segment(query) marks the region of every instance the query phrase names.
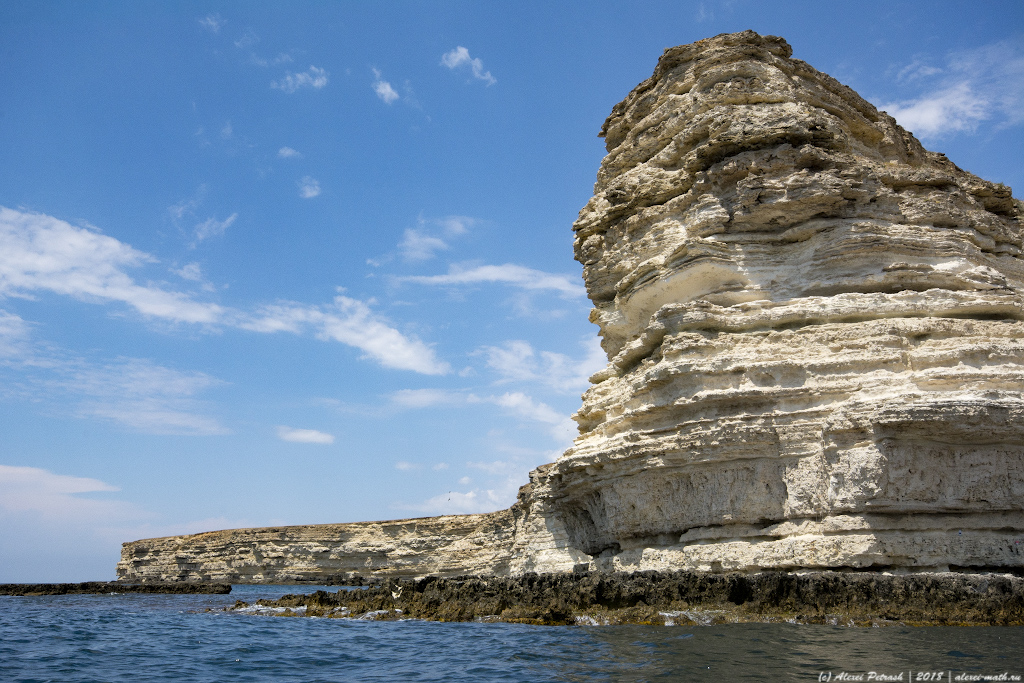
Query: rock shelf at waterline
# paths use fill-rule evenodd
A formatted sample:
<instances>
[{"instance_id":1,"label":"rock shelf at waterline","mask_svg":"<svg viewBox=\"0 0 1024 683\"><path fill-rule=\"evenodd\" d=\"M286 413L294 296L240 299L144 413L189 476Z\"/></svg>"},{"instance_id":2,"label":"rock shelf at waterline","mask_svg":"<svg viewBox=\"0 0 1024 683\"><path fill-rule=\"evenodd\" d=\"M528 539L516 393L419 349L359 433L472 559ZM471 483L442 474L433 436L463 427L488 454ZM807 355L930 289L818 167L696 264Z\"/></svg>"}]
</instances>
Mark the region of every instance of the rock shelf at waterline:
<instances>
[{"instance_id":1,"label":"rock shelf at waterline","mask_svg":"<svg viewBox=\"0 0 1024 683\"><path fill-rule=\"evenodd\" d=\"M796 58L785 39L745 31L666 49L652 75L615 106L600 132L607 144L593 195L574 222L575 249L609 364L594 375L575 416L580 435L556 461L534 469L511 509L483 515L215 532L125 543L117 576L128 581L314 582L395 577L639 571L757 572L765 570L1024 571L1024 226L1024 207L1008 187L976 177L933 151L847 86Z\"/></svg>"},{"instance_id":2,"label":"rock shelf at waterline","mask_svg":"<svg viewBox=\"0 0 1024 683\"><path fill-rule=\"evenodd\" d=\"M893 624L920 625L1024 625L1024 578L1006 574L937 573L900 575L869 572L763 572L754 574L679 572L637 572L633 573L530 574L509 578L424 578L417 580L393 580L361 590L288 595L275 600L261 600L251 605L239 600L230 611L269 616L300 616L372 620L421 619L441 621L513 622L546 625L600 625L623 624L685 625L746 622L782 622L869 626Z\"/></svg>"},{"instance_id":3,"label":"rock shelf at waterline","mask_svg":"<svg viewBox=\"0 0 1024 683\"><path fill-rule=\"evenodd\" d=\"M144 584L135 584L116 581L106 582L15 584L0 584L0 595L17 596L67 595L80 594L116 594L135 593L158 594L226 594L231 592L231 584L219 583L202 583L198 582L182 583L153 582Z\"/></svg>"}]
</instances>

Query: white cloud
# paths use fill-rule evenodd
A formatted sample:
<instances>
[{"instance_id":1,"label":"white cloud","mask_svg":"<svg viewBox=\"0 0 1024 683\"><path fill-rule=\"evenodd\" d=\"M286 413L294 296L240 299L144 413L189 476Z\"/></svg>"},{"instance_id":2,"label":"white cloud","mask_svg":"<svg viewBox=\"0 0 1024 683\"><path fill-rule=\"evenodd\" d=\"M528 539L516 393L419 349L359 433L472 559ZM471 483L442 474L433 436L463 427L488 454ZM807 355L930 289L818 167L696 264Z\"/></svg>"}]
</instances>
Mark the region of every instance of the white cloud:
<instances>
[{"instance_id":1,"label":"white cloud","mask_svg":"<svg viewBox=\"0 0 1024 683\"><path fill-rule=\"evenodd\" d=\"M558 443L568 446L578 433L575 423L567 416L560 413L544 403L535 401L529 396L521 392L514 392L496 396L478 397L471 394L466 401L470 403L488 402L499 406L521 417L550 425L549 432Z\"/></svg>"},{"instance_id":2,"label":"white cloud","mask_svg":"<svg viewBox=\"0 0 1024 683\"><path fill-rule=\"evenodd\" d=\"M448 405L465 402L465 396L461 393L435 389L404 389L393 393L391 399L393 403L406 408L421 409L441 405Z\"/></svg>"},{"instance_id":3,"label":"white cloud","mask_svg":"<svg viewBox=\"0 0 1024 683\"><path fill-rule=\"evenodd\" d=\"M145 359L122 358L102 365L91 364L79 359L51 361L54 378L45 382L51 391L66 392L87 398L79 403L76 413L79 417L93 417L114 421L141 432L154 434L217 435L231 433L192 397L211 387L221 384L219 380L199 372L183 372L157 365Z\"/></svg>"},{"instance_id":4,"label":"white cloud","mask_svg":"<svg viewBox=\"0 0 1024 683\"><path fill-rule=\"evenodd\" d=\"M309 199L319 196L321 193L321 187L318 180L310 176L305 176L298 182L300 198Z\"/></svg>"},{"instance_id":5,"label":"white cloud","mask_svg":"<svg viewBox=\"0 0 1024 683\"><path fill-rule=\"evenodd\" d=\"M483 63L479 58L471 58L468 49L461 46L459 46L442 56L441 65L451 69L455 69L462 66L468 66L471 70L473 77L484 82L489 86L495 84L496 80L489 71L484 72Z\"/></svg>"},{"instance_id":6,"label":"white cloud","mask_svg":"<svg viewBox=\"0 0 1024 683\"><path fill-rule=\"evenodd\" d=\"M440 462L442 463L437 463L431 467L432 470L437 471L443 471L449 469L449 464L444 462Z\"/></svg>"},{"instance_id":7,"label":"white cloud","mask_svg":"<svg viewBox=\"0 0 1024 683\"><path fill-rule=\"evenodd\" d=\"M446 374L450 369L447 363L439 361L430 347L417 339L404 335L374 313L365 302L339 295L331 305L321 307L290 303L266 306L252 313L194 300L188 294L138 284L125 272L125 268L137 268L157 260L113 238L42 214L22 212L0 207L0 298L10 296L30 298L39 291L47 291L94 303L123 302L146 316L173 322L228 326L264 333L283 331L298 333L311 329L319 339L336 341L358 348L385 367L411 370L427 374Z\"/></svg>"},{"instance_id":8,"label":"white cloud","mask_svg":"<svg viewBox=\"0 0 1024 683\"><path fill-rule=\"evenodd\" d=\"M453 215L432 221L441 226L444 232L449 236L454 236L464 234L468 231L468 229L477 223L476 219L466 216Z\"/></svg>"},{"instance_id":9,"label":"white cloud","mask_svg":"<svg viewBox=\"0 0 1024 683\"><path fill-rule=\"evenodd\" d=\"M0 359L24 355L29 352L29 341L30 331L28 323L19 316L0 309Z\"/></svg>"},{"instance_id":10,"label":"white cloud","mask_svg":"<svg viewBox=\"0 0 1024 683\"><path fill-rule=\"evenodd\" d=\"M17 380L0 378L0 393L45 403L54 402L62 408L71 405L73 416L113 421L137 431L155 434L210 435L230 433L210 413L209 407L195 398L198 394L223 382L200 372L184 372L157 365L145 359L123 358L99 362L69 355L52 345L32 341L28 324L18 316L0 310L0 370L14 368L19 374Z\"/></svg>"},{"instance_id":11,"label":"white cloud","mask_svg":"<svg viewBox=\"0 0 1024 683\"><path fill-rule=\"evenodd\" d=\"M428 260L435 257L437 251L445 250L449 248L446 242L438 237L434 237L412 229L406 229L403 239L398 245L403 257L407 261L419 261Z\"/></svg>"},{"instance_id":12,"label":"white cloud","mask_svg":"<svg viewBox=\"0 0 1024 683\"><path fill-rule=\"evenodd\" d=\"M596 337L584 342L585 352L582 358L575 360L564 354L546 351L536 352L528 341L512 340L499 347L493 346L482 347L480 352L486 355L488 367L497 372L501 377L501 381L522 381L539 383L563 392L586 389L591 375L605 366L607 358Z\"/></svg>"},{"instance_id":13,"label":"white cloud","mask_svg":"<svg viewBox=\"0 0 1024 683\"><path fill-rule=\"evenodd\" d=\"M179 222L186 216L194 215L196 210L201 204L208 190L207 185L201 184L197 189L195 194L190 198L182 201L168 208L167 210L173 221L180 227Z\"/></svg>"},{"instance_id":14,"label":"white cloud","mask_svg":"<svg viewBox=\"0 0 1024 683\"><path fill-rule=\"evenodd\" d=\"M192 262L187 264L180 269L173 270L172 272L189 281L202 282L204 279L201 270L200 264L196 262Z\"/></svg>"},{"instance_id":15,"label":"white cloud","mask_svg":"<svg viewBox=\"0 0 1024 683\"><path fill-rule=\"evenodd\" d=\"M144 315L177 322L213 323L223 315L224 309L215 304L196 302L184 294L136 284L123 268L139 267L157 260L115 239L42 214L20 212L0 206L0 296L31 296L33 292L43 290L69 296L86 301L118 301L130 305Z\"/></svg>"},{"instance_id":16,"label":"white cloud","mask_svg":"<svg viewBox=\"0 0 1024 683\"><path fill-rule=\"evenodd\" d=\"M974 131L982 122L990 121L1001 127L1024 124L1024 38L996 42L971 50L948 53L942 69L917 60L900 71L897 80L909 84L918 84L924 92L915 98L878 104L879 108L887 111L905 128L922 137L938 137L953 133Z\"/></svg>"},{"instance_id":17,"label":"white cloud","mask_svg":"<svg viewBox=\"0 0 1024 683\"><path fill-rule=\"evenodd\" d=\"M421 465L416 464L405 461L399 461L394 464L395 469L402 471L409 471L422 469Z\"/></svg>"},{"instance_id":18,"label":"white cloud","mask_svg":"<svg viewBox=\"0 0 1024 683\"><path fill-rule=\"evenodd\" d=\"M58 474L40 468L0 465L0 508L6 512L31 512L44 518L83 522L95 522L111 520L122 516L132 507L123 502L90 498L79 498L78 494L117 492L119 488L96 479Z\"/></svg>"},{"instance_id":19,"label":"white cloud","mask_svg":"<svg viewBox=\"0 0 1024 683\"><path fill-rule=\"evenodd\" d=\"M388 81L383 80L381 72L376 69L372 70L375 79L372 87L374 91L381 100L390 105L400 97Z\"/></svg>"},{"instance_id":20,"label":"white cloud","mask_svg":"<svg viewBox=\"0 0 1024 683\"><path fill-rule=\"evenodd\" d=\"M278 81L273 81L270 86L275 89L279 89L287 93L293 93L302 88L309 87L316 89L320 89L328 84L328 74L325 69L316 67L311 65L307 71L298 73L287 72L284 78Z\"/></svg>"},{"instance_id":21,"label":"white cloud","mask_svg":"<svg viewBox=\"0 0 1024 683\"><path fill-rule=\"evenodd\" d=\"M220 29L227 23L219 14L208 14L207 16L198 20L198 22L203 28L212 32L213 33L219 33Z\"/></svg>"},{"instance_id":22,"label":"white cloud","mask_svg":"<svg viewBox=\"0 0 1024 683\"><path fill-rule=\"evenodd\" d=\"M222 221L219 221L212 217L203 222L196 225L194 229L194 233L195 241L192 246L211 237L222 235L228 227L232 225L238 217L238 212L232 214Z\"/></svg>"},{"instance_id":23,"label":"white cloud","mask_svg":"<svg viewBox=\"0 0 1024 683\"><path fill-rule=\"evenodd\" d=\"M894 117L901 126L923 137L929 137L957 131L973 131L979 122L989 117L990 103L980 98L968 82L961 82L939 91L932 92L916 100L895 104L885 104L880 107Z\"/></svg>"},{"instance_id":24,"label":"white cloud","mask_svg":"<svg viewBox=\"0 0 1024 683\"><path fill-rule=\"evenodd\" d=\"M239 321L238 327L263 332L287 331L299 334L306 327L312 328L318 338L338 341L360 349L385 367L410 370L424 374L446 374L450 369L449 365L438 360L430 347L417 339L403 335L373 313L366 303L344 296L336 296L333 306L321 308L291 304L280 304L263 307L258 314Z\"/></svg>"},{"instance_id":25,"label":"white cloud","mask_svg":"<svg viewBox=\"0 0 1024 683\"><path fill-rule=\"evenodd\" d=\"M222 139L228 139L232 137L233 132L233 128L231 122L227 121L221 130L220 135Z\"/></svg>"},{"instance_id":26,"label":"white cloud","mask_svg":"<svg viewBox=\"0 0 1024 683\"><path fill-rule=\"evenodd\" d=\"M456 264L450 267L448 274L429 276L408 276L397 278L396 281L439 286L451 286L487 283L503 283L529 290L553 290L567 297L576 297L585 296L586 292L582 284L574 281L580 279L564 275L552 274L521 266L511 264L478 266L473 268L464 268Z\"/></svg>"},{"instance_id":27,"label":"white cloud","mask_svg":"<svg viewBox=\"0 0 1024 683\"><path fill-rule=\"evenodd\" d=\"M246 29L246 30L242 37L234 41L234 45L239 49L244 49L252 46L259 42L259 38L252 29Z\"/></svg>"},{"instance_id":28,"label":"white cloud","mask_svg":"<svg viewBox=\"0 0 1024 683\"><path fill-rule=\"evenodd\" d=\"M303 155L295 149L286 146L279 148L278 155L279 158L302 158Z\"/></svg>"},{"instance_id":29,"label":"white cloud","mask_svg":"<svg viewBox=\"0 0 1024 683\"><path fill-rule=\"evenodd\" d=\"M278 438L284 441L297 443L318 444L332 444L336 438L331 434L311 429L296 429L285 426L277 426L277 432Z\"/></svg>"}]
</instances>

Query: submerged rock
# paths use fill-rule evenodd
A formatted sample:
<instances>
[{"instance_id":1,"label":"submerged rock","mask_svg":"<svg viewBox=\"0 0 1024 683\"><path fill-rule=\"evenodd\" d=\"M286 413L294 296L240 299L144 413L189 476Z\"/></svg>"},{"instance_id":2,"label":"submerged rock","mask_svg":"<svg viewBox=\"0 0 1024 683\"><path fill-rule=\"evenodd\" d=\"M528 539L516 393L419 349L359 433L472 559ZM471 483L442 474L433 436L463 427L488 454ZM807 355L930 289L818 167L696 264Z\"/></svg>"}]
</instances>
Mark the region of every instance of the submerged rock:
<instances>
[{"instance_id":1,"label":"submerged rock","mask_svg":"<svg viewBox=\"0 0 1024 683\"><path fill-rule=\"evenodd\" d=\"M132 581L349 582L398 576L517 575L533 572L692 570L711 572L855 568L882 571L1021 571L1024 567L1024 278L1022 206L1007 187L980 179L924 147L908 132L849 88L792 56L785 40L748 31L667 49L652 75L615 107L601 131L608 145L592 197L574 225L577 253L609 363L592 380L576 418L581 436L556 462L535 469L512 509L489 514L371 523L238 530L125 543L118 575Z\"/></svg>"}]
</instances>

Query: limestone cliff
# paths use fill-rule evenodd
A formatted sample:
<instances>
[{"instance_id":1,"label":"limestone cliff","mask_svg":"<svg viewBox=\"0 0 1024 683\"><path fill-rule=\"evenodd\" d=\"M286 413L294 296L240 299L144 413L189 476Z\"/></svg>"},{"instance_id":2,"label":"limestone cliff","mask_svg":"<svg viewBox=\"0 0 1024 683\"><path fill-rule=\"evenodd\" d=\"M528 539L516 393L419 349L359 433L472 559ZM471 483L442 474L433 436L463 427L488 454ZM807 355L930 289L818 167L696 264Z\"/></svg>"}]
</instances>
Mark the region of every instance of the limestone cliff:
<instances>
[{"instance_id":1,"label":"limestone cliff","mask_svg":"<svg viewBox=\"0 0 1024 683\"><path fill-rule=\"evenodd\" d=\"M428 575L507 574L514 521L508 510L495 513L374 522L291 526L218 531L182 536L148 539L124 544L117 570L119 580L139 582L172 581L222 581L232 583L347 583L358 577L414 577Z\"/></svg>"},{"instance_id":2,"label":"limestone cliff","mask_svg":"<svg viewBox=\"0 0 1024 683\"><path fill-rule=\"evenodd\" d=\"M602 130L608 149L591 199L575 223L575 248L610 364L594 376L577 415L581 436L560 459L533 472L516 506L469 532L470 518L441 517L424 537L341 531L374 526L293 527L284 576L355 572L373 549L392 543L387 566L397 573L520 573L526 571L685 569L718 571L769 568L1024 568L1024 327L1021 205L1006 187L976 178L932 151L847 87L792 56L785 40L747 31L665 50L653 75L613 109ZM207 559L175 564L171 556L211 535L126 544L121 576L140 577L140 549L163 559L150 566L182 566L180 578L223 578L205 569L235 560L235 536L265 547L279 530L245 530L208 547Z\"/></svg>"}]
</instances>

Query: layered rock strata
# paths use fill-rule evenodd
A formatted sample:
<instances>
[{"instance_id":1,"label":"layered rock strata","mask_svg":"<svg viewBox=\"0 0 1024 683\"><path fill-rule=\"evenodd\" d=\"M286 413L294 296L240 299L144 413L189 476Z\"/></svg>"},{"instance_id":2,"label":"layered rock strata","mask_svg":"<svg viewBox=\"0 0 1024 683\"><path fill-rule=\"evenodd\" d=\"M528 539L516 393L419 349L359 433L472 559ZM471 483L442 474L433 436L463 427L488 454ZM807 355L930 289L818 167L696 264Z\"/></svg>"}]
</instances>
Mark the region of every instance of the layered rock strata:
<instances>
[{"instance_id":1,"label":"layered rock strata","mask_svg":"<svg viewBox=\"0 0 1024 683\"><path fill-rule=\"evenodd\" d=\"M280 583L335 584L358 583L378 577L404 577L507 573L514 523L509 510L489 514L448 516L393 521L239 529L142 540L123 545L122 558L117 567L118 580L145 583L167 581L214 581L241 584Z\"/></svg>"},{"instance_id":2,"label":"layered rock strata","mask_svg":"<svg viewBox=\"0 0 1024 683\"><path fill-rule=\"evenodd\" d=\"M804 568L1018 570L1024 567L1024 327L1021 205L1005 186L984 181L933 152L846 86L796 59L783 39L744 31L666 50L653 74L616 107L602 129L608 148L592 197L575 222L575 246L609 363L594 376L576 418L581 435L560 459L533 472L516 505L472 532L437 530L399 542L387 534L343 536L362 524L307 528L288 537L278 577L357 573L372 548L393 544L382 574L517 574L533 571L680 569L714 571ZM274 551L280 530L249 530L128 544L119 572L128 579L184 567L174 576L222 580L221 566L253 567L246 580L267 580L267 552L240 560L231 533ZM448 517L444 523L470 528L477 518ZM161 562L138 559L143 548Z\"/></svg>"},{"instance_id":3,"label":"layered rock strata","mask_svg":"<svg viewBox=\"0 0 1024 683\"><path fill-rule=\"evenodd\" d=\"M1024 331L1021 205L1007 187L983 181L926 149L891 118L830 77L791 57L790 47L781 39L745 31L666 50L653 75L616 107L602 129L608 148L592 198L575 223L575 246L610 363L594 377L577 417L582 435L557 462L533 476L534 505L563 521L570 545L591 555L599 568L756 569L766 567L984 568L1024 566L1020 543L1024 534Z\"/></svg>"}]
</instances>

